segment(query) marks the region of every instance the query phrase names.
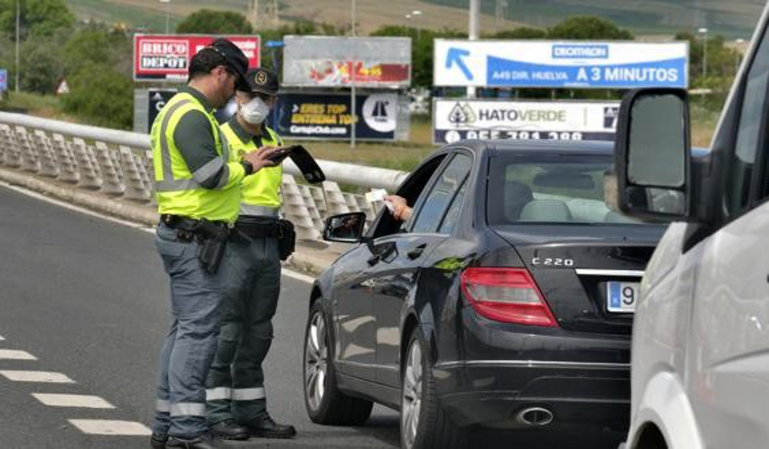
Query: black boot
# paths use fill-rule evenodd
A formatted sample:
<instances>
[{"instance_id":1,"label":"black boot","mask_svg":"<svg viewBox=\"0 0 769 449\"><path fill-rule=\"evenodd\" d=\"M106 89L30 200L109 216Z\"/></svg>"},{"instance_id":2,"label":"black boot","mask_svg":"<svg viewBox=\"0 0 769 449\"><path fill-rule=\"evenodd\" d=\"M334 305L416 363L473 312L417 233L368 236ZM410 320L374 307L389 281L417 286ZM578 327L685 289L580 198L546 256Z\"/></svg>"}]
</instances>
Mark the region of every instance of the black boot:
<instances>
[{"instance_id":1,"label":"black boot","mask_svg":"<svg viewBox=\"0 0 769 449\"><path fill-rule=\"evenodd\" d=\"M150 441L152 449L166 449L166 444L169 438L167 434L162 434L152 433Z\"/></svg>"},{"instance_id":2,"label":"black boot","mask_svg":"<svg viewBox=\"0 0 769 449\"><path fill-rule=\"evenodd\" d=\"M296 431L294 427L290 425L278 424L269 416L261 421L247 423L243 424L249 431L251 437L287 439L292 438L296 435Z\"/></svg>"},{"instance_id":3,"label":"black boot","mask_svg":"<svg viewBox=\"0 0 769 449\"><path fill-rule=\"evenodd\" d=\"M207 431L195 438L191 439L184 439L171 436L166 444L166 448L195 449L220 449L224 448L219 438L213 432Z\"/></svg>"},{"instance_id":4,"label":"black boot","mask_svg":"<svg viewBox=\"0 0 769 449\"><path fill-rule=\"evenodd\" d=\"M214 434L223 439L230 440L244 440L250 437L249 431L246 427L242 426L231 420L225 420L210 426L209 427Z\"/></svg>"}]
</instances>

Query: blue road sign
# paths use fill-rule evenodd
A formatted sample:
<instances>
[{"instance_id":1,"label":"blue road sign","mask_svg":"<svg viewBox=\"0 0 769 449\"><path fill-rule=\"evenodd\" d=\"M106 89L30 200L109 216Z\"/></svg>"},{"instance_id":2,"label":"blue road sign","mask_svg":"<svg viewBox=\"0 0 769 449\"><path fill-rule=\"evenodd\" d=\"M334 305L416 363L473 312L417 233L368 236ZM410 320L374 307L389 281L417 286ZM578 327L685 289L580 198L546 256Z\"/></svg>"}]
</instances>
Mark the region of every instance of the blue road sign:
<instances>
[{"instance_id":1,"label":"blue road sign","mask_svg":"<svg viewBox=\"0 0 769 449\"><path fill-rule=\"evenodd\" d=\"M688 84L688 42L651 43L635 42L573 42L519 41L475 41L439 40L434 45L434 86L456 86L538 88L580 88L623 89L649 87L663 87L686 88Z\"/></svg>"}]
</instances>

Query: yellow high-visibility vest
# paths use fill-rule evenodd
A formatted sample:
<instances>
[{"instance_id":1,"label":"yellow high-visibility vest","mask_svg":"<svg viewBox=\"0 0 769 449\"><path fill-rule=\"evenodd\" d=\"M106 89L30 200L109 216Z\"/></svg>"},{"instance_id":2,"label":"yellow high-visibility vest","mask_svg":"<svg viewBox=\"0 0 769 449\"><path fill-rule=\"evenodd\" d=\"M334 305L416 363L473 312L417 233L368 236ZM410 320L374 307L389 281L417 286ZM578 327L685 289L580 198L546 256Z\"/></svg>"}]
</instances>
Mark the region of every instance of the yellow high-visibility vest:
<instances>
[{"instance_id":1,"label":"yellow high-visibility vest","mask_svg":"<svg viewBox=\"0 0 769 449\"><path fill-rule=\"evenodd\" d=\"M175 95L160 112L152 126L151 135L156 192L159 213L176 215L199 219L204 218L211 221L235 222L240 208L240 185L245 176L245 170L239 162L230 162L227 150L222 144L218 125L212 114L192 95L184 91ZM213 190L205 188L195 181L174 140L174 132L182 117L193 111L199 111L205 114L210 122L217 152L220 156L199 169L214 173L224 166L225 170L219 183Z\"/></svg>"},{"instance_id":2,"label":"yellow high-visibility vest","mask_svg":"<svg viewBox=\"0 0 769 449\"><path fill-rule=\"evenodd\" d=\"M240 214L252 216L270 216L277 217L282 204L281 187L283 171L282 165L267 167L263 168L253 175L245 178L242 183ZM220 127L228 148L231 162L239 161L244 154L259 150L253 138L243 142L231 126L229 122ZM266 132L260 135L262 146L282 146L282 140L273 130L265 126Z\"/></svg>"}]
</instances>

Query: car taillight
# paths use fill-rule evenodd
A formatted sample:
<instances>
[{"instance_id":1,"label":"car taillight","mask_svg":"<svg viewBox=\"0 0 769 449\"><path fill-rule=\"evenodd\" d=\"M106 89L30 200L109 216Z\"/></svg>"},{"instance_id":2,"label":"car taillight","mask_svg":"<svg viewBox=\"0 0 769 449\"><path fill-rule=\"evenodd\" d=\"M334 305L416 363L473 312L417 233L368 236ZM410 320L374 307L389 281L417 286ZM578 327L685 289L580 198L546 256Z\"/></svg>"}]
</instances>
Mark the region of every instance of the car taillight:
<instances>
[{"instance_id":1,"label":"car taillight","mask_svg":"<svg viewBox=\"0 0 769 449\"><path fill-rule=\"evenodd\" d=\"M461 288L473 308L484 317L497 321L520 324L550 327L558 327L557 323L554 317L529 272L523 268L466 268L461 275Z\"/></svg>"}]
</instances>

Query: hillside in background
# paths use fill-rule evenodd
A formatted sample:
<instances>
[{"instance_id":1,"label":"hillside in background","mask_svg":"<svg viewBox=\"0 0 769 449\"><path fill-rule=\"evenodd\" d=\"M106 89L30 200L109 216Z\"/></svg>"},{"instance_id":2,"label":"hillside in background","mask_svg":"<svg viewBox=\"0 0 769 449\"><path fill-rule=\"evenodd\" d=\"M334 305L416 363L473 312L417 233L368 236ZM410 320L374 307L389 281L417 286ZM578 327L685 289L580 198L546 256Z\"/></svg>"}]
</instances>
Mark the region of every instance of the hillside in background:
<instances>
[{"instance_id":1,"label":"hillside in background","mask_svg":"<svg viewBox=\"0 0 769 449\"><path fill-rule=\"evenodd\" d=\"M715 33L729 37L749 39L765 4L765 0L511 0L481 0L481 8L483 12L503 18L517 20L534 26L547 27L573 15L596 15L610 20L620 27L629 29L636 34L672 34L684 30L693 30L705 26ZM467 9L468 0L425 0L434 4Z\"/></svg>"},{"instance_id":2,"label":"hillside in background","mask_svg":"<svg viewBox=\"0 0 769 449\"><path fill-rule=\"evenodd\" d=\"M492 0L481 0L483 14L481 26L484 32L494 32L522 25L546 27L573 15L595 15L608 19L638 35L669 34L706 26L714 33L733 38L749 38L765 3L760 0ZM361 33L368 33L383 25L416 26L438 30L446 28L466 31L468 0L357 0L357 22ZM156 0L65 0L71 9L82 19L98 20L110 23L124 23L132 28L146 29L151 32L164 32L166 20L166 5ZM350 0L278 0L280 23L302 20L311 20L341 26L350 26ZM248 13L248 0L219 0L215 3L207 0L170 0L171 28L188 14L202 8L211 8ZM274 27L274 15L262 16L259 27ZM422 10L422 15L412 21L405 16L414 10ZM260 0L261 5L272 4L270 0Z\"/></svg>"}]
</instances>

